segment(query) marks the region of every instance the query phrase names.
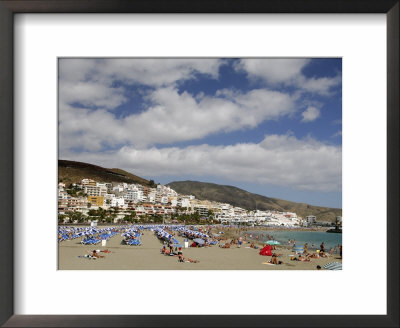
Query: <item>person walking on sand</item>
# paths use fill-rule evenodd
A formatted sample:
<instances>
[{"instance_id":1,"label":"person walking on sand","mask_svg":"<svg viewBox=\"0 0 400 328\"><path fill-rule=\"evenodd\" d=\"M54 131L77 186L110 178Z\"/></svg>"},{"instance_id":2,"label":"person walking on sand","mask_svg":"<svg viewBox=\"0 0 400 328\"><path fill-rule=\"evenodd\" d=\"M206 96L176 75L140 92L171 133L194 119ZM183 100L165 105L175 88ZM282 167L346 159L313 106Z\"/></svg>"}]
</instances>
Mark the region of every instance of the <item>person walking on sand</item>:
<instances>
[{"instance_id":1,"label":"person walking on sand","mask_svg":"<svg viewBox=\"0 0 400 328\"><path fill-rule=\"evenodd\" d=\"M321 253L325 253L325 246L323 241L320 246L320 251Z\"/></svg>"}]
</instances>

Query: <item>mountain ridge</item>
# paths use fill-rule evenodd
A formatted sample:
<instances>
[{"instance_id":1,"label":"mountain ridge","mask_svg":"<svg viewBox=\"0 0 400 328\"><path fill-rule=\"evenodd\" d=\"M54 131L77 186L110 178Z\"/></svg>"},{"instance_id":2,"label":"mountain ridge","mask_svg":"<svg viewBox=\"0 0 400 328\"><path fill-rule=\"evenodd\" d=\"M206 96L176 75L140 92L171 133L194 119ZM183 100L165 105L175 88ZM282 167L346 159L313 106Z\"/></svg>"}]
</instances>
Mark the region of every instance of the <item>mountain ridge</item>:
<instances>
[{"instance_id":1,"label":"mountain ridge","mask_svg":"<svg viewBox=\"0 0 400 328\"><path fill-rule=\"evenodd\" d=\"M87 178L99 181L106 182L119 182L134 183L146 185L150 185L150 181L118 168L104 168L100 166L92 164L81 162L66 160L58 160L58 181L65 183L80 183L82 179Z\"/></svg>"},{"instance_id":2,"label":"mountain ridge","mask_svg":"<svg viewBox=\"0 0 400 328\"><path fill-rule=\"evenodd\" d=\"M176 181L166 184L177 192L183 194L189 194L193 195L200 200L206 200L228 203L234 206L242 207L247 210L274 210L284 212L294 212L299 216L304 217L308 215L315 215L319 221L327 221L334 222L336 216L342 216L342 209L311 205L304 203L299 203L261 195L252 193L234 186L224 185L187 180L185 181Z\"/></svg>"}]
</instances>

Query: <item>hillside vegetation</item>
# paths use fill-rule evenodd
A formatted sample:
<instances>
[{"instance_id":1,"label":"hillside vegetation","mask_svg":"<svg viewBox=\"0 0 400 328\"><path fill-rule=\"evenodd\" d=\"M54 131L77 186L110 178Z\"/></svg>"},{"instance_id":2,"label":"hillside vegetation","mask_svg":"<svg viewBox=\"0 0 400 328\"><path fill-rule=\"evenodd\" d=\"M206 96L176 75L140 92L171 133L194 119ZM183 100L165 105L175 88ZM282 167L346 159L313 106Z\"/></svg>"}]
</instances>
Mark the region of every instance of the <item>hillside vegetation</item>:
<instances>
[{"instance_id":1,"label":"hillside vegetation","mask_svg":"<svg viewBox=\"0 0 400 328\"><path fill-rule=\"evenodd\" d=\"M334 221L336 216L342 216L342 209L315 206L303 203L299 203L273 198L251 193L233 186L222 185L192 181L179 181L167 184L178 193L192 195L201 200L206 200L229 203L230 205L241 207L248 210L252 210L256 209L261 210L272 210L294 212L299 216L304 217L308 215L315 215L318 221Z\"/></svg>"},{"instance_id":2,"label":"hillside vegetation","mask_svg":"<svg viewBox=\"0 0 400 328\"><path fill-rule=\"evenodd\" d=\"M114 168L104 168L96 165L80 162L64 160L58 160L58 181L68 184L73 183L80 183L82 179L87 178L95 180L100 182L122 182L139 184L146 185L150 185L150 181L142 178L120 169Z\"/></svg>"}]
</instances>

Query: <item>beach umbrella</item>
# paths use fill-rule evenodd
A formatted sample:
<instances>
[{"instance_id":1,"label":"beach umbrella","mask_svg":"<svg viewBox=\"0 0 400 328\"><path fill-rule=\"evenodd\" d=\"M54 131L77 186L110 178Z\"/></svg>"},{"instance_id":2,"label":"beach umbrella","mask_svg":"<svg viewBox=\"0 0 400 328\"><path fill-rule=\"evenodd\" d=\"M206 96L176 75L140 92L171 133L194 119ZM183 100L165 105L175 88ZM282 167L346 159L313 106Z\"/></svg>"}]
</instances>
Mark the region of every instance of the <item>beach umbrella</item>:
<instances>
[{"instance_id":1,"label":"beach umbrella","mask_svg":"<svg viewBox=\"0 0 400 328\"><path fill-rule=\"evenodd\" d=\"M326 264L324 266L323 265L324 269L331 270L342 270L342 264L338 262L333 262Z\"/></svg>"},{"instance_id":2,"label":"beach umbrella","mask_svg":"<svg viewBox=\"0 0 400 328\"><path fill-rule=\"evenodd\" d=\"M269 240L265 242L265 244L274 245L279 245L281 244L277 241L273 240Z\"/></svg>"},{"instance_id":3,"label":"beach umbrella","mask_svg":"<svg viewBox=\"0 0 400 328\"><path fill-rule=\"evenodd\" d=\"M304 251L304 247L302 246L294 246L293 248L293 252L297 253L295 254L299 253L303 253Z\"/></svg>"},{"instance_id":4,"label":"beach umbrella","mask_svg":"<svg viewBox=\"0 0 400 328\"><path fill-rule=\"evenodd\" d=\"M202 245L206 242L202 239L198 238L194 239L193 240L193 241L201 245Z\"/></svg>"}]
</instances>

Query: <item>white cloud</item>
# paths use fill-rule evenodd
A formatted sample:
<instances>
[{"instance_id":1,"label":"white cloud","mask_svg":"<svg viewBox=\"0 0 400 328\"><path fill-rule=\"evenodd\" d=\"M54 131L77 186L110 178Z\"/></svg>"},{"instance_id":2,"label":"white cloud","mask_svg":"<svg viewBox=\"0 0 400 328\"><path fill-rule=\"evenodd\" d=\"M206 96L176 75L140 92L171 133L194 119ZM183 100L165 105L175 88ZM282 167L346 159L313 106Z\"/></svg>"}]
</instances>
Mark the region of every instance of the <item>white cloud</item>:
<instances>
[{"instance_id":1,"label":"white cloud","mask_svg":"<svg viewBox=\"0 0 400 328\"><path fill-rule=\"evenodd\" d=\"M178 81L195 78L195 73L202 73L217 79L220 65L224 65L224 60L211 59L75 59L61 59L59 67L59 114L60 149L75 147L91 150L99 150L107 146L127 144L144 146L156 143L165 143L197 139L221 131L225 132L254 127L263 121L277 119L284 115L290 115L294 110L294 98L282 93L268 90L253 90L247 93L234 92L222 90L212 97L200 93L194 96L185 92L180 95L175 87ZM146 110L140 113L132 114L119 119L111 111L127 101L129 96L126 87L130 84L148 85L152 87L143 95L148 102Z\"/></svg>"},{"instance_id":2,"label":"white cloud","mask_svg":"<svg viewBox=\"0 0 400 328\"><path fill-rule=\"evenodd\" d=\"M275 86L284 85L289 86L293 86L301 90L326 96L331 94L331 88L337 85L341 82L341 78L339 75L335 77L309 78L305 77L302 73L303 68L310 63L310 59L240 59L234 67L239 71L245 71L250 79L263 79L268 85Z\"/></svg>"},{"instance_id":3,"label":"white cloud","mask_svg":"<svg viewBox=\"0 0 400 328\"><path fill-rule=\"evenodd\" d=\"M258 77L263 79L267 82L271 84L288 83L294 83L297 78L301 75L301 70L311 61L308 59L240 59L236 65L236 69L246 71L249 77Z\"/></svg>"},{"instance_id":4,"label":"white cloud","mask_svg":"<svg viewBox=\"0 0 400 328\"><path fill-rule=\"evenodd\" d=\"M304 122L311 122L317 119L320 115L320 111L319 109L315 107L310 106L302 113L302 117L303 117L301 121Z\"/></svg>"},{"instance_id":5,"label":"white cloud","mask_svg":"<svg viewBox=\"0 0 400 328\"><path fill-rule=\"evenodd\" d=\"M128 100L124 95L124 89L120 87L114 88L101 83L91 82L64 82L59 85L60 99L60 103L64 103L71 104L78 103L84 106L109 109L114 109Z\"/></svg>"},{"instance_id":6,"label":"white cloud","mask_svg":"<svg viewBox=\"0 0 400 328\"><path fill-rule=\"evenodd\" d=\"M119 119L105 109L93 110L82 108L76 108L66 105L60 105L59 127L61 148L66 149L78 146L88 150L101 149L103 145L113 146L119 144L128 144L142 147L156 143L163 144L202 138L212 133L227 132L254 127L266 120L274 120L285 115L291 115L295 111L294 100L289 95L275 91L263 89L252 90L247 93L233 92L226 90L221 90L215 97L203 96L197 98L186 92L179 94L177 90L171 87L158 88L147 97L152 104L146 111Z\"/></svg>"},{"instance_id":7,"label":"white cloud","mask_svg":"<svg viewBox=\"0 0 400 328\"><path fill-rule=\"evenodd\" d=\"M59 64L59 89L60 102L68 104L77 103L90 107L102 107L110 110L119 106L127 100L124 96L124 88L115 86L115 82L129 85L138 84L155 87L170 86L181 80L186 80L195 78L196 73L206 74L213 78L218 78L219 68L225 61L218 59L134 59L60 59Z\"/></svg>"},{"instance_id":8,"label":"white cloud","mask_svg":"<svg viewBox=\"0 0 400 328\"><path fill-rule=\"evenodd\" d=\"M269 135L259 144L251 143L245 143L227 146L212 146L208 145L192 146L180 149L175 147L163 148L137 149L125 146L117 151L108 153L66 153L62 158L94 163L108 167L119 167L138 175L147 176L176 175L213 176L223 177L232 181L257 182L263 184L273 184L303 190L312 190L325 192L334 191L341 191L341 170L342 156L341 147L337 146L324 144L310 138L300 140L290 135Z\"/></svg>"},{"instance_id":9,"label":"white cloud","mask_svg":"<svg viewBox=\"0 0 400 328\"><path fill-rule=\"evenodd\" d=\"M342 131L340 130L338 131L330 137L334 138L337 137L342 136Z\"/></svg>"}]
</instances>

